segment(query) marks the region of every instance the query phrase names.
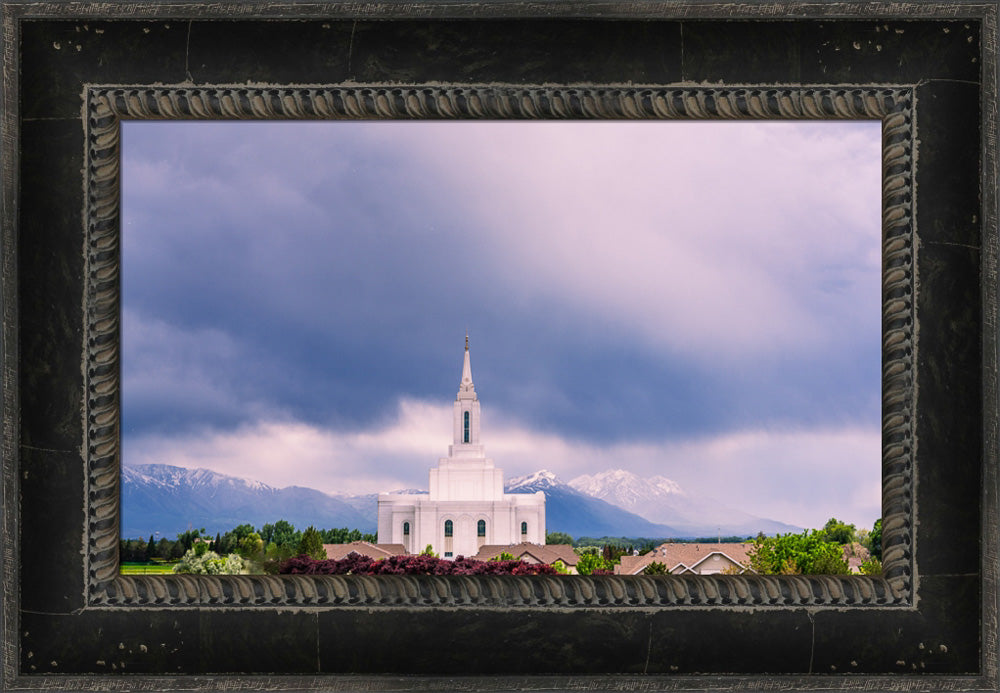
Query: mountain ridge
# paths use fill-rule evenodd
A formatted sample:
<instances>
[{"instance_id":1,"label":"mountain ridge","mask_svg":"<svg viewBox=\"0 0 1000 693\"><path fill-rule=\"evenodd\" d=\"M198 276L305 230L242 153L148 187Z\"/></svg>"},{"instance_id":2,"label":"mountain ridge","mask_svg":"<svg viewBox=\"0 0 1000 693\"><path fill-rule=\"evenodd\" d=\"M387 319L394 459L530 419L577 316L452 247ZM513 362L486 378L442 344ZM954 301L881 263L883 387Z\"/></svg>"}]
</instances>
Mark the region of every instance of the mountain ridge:
<instances>
[{"instance_id":1,"label":"mountain ridge","mask_svg":"<svg viewBox=\"0 0 1000 693\"><path fill-rule=\"evenodd\" d=\"M644 478L626 470L612 469L592 475L583 475L568 481L570 487L657 523L667 523L689 536L742 535L754 535L762 531L766 534L798 532L803 528L787 523L760 517L727 506L712 498L690 496L676 481L660 475Z\"/></svg>"},{"instance_id":2,"label":"mountain ridge","mask_svg":"<svg viewBox=\"0 0 1000 693\"><path fill-rule=\"evenodd\" d=\"M246 522L257 527L284 519L301 529L311 525L321 529L345 527L374 533L377 523L377 494L333 495L303 486L274 487L259 481L222 474L204 468L190 469L161 464L124 466L122 470L122 537L145 537L155 533L168 538L191 528L205 527L209 533L224 532ZM546 492L546 530L564 532L573 536L624 536L654 538L712 536L718 531L728 535L799 531L796 527L725 508L733 521L729 523L699 522L691 517L721 507L712 500L692 499L675 482L664 477L641 478L623 470L615 470L562 482L553 472L544 470L506 480L505 493ZM409 488L393 492L413 494L427 491Z\"/></svg>"}]
</instances>

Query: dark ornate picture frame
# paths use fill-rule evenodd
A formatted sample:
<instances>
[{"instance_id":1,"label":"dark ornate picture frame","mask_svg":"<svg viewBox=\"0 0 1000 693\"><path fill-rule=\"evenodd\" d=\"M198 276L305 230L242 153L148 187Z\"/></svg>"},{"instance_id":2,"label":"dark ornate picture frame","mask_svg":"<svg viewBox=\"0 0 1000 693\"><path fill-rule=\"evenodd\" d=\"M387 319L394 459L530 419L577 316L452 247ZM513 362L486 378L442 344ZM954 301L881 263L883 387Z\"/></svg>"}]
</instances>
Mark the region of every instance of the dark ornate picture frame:
<instances>
[{"instance_id":1,"label":"dark ornate picture frame","mask_svg":"<svg viewBox=\"0 0 1000 693\"><path fill-rule=\"evenodd\" d=\"M263 3L137 5L5 2L3 88L3 535L3 678L7 689L193 688L366 689L736 689L774 685L811 691L862 687L997 690L998 483L997 478L997 198L996 193L997 3L888 4L555 2L540 4L426 2L421 4ZM883 576L596 576L579 577L328 576L123 576L118 573L120 466L119 413L119 123L126 119L498 119L877 119L883 122Z\"/></svg>"}]
</instances>

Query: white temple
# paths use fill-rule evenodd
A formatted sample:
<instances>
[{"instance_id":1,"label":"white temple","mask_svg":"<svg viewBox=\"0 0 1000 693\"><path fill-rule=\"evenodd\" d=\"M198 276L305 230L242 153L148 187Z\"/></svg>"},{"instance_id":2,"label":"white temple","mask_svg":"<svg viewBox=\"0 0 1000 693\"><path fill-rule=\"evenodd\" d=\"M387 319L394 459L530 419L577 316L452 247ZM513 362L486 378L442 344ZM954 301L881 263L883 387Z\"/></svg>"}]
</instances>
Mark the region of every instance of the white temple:
<instances>
[{"instance_id":1,"label":"white temple","mask_svg":"<svg viewBox=\"0 0 1000 693\"><path fill-rule=\"evenodd\" d=\"M504 494L503 472L486 455L480 441L480 405L472 381L468 339L466 335L462 378L454 406L454 438L447 457L440 459L437 467L430 470L429 494L399 494L381 493L378 497L378 535L380 543L402 544L409 553L419 553L429 545L441 557L450 559L460 556L473 556L485 544L545 543L545 496L542 491L531 494Z\"/></svg>"}]
</instances>

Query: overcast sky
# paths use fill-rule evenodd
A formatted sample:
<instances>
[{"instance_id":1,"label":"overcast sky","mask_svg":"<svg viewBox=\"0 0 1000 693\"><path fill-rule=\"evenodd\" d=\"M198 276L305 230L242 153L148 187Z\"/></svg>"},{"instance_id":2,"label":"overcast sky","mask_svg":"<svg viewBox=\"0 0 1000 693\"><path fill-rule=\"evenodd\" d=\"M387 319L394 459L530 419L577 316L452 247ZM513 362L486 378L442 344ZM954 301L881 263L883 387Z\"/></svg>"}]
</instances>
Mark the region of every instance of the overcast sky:
<instances>
[{"instance_id":1,"label":"overcast sky","mask_svg":"<svg viewBox=\"0 0 1000 693\"><path fill-rule=\"evenodd\" d=\"M466 329L470 335L473 376L482 405L482 442L508 478L547 467L564 480L613 468L672 478L691 494L709 496L748 512L812 528L834 516L868 528L880 513L880 123L871 122L126 122L123 126L123 447L125 464L160 463L207 468L280 486L299 484L338 494L427 486L427 471L447 451Z\"/></svg>"}]
</instances>

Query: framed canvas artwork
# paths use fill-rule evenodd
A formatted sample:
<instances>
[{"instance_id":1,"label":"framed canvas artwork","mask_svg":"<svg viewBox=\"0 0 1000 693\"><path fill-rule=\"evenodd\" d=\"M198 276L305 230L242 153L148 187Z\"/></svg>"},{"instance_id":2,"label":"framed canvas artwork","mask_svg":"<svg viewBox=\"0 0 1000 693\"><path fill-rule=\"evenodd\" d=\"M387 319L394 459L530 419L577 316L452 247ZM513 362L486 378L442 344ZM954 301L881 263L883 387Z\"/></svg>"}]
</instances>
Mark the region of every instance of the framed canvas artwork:
<instances>
[{"instance_id":1,"label":"framed canvas artwork","mask_svg":"<svg viewBox=\"0 0 1000 693\"><path fill-rule=\"evenodd\" d=\"M458 3L3 3L3 673L5 689L259 689L292 690L859 689L997 690L997 3L638 3L634 2ZM658 572L631 556L612 569L527 570L555 550L553 532L683 539L797 533L832 519L880 532L877 570L804 570L789 556L772 571L738 563ZM287 568L277 519L290 531L353 526L366 544L390 553L345 568L332 557ZM229 568L195 571L133 569L138 537L147 562L197 560L232 540ZM513 545L535 546L509 575L466 559ZM626 479L645 494L631 505L606 489ZM673 495L672 515L649 516L652 493Z\"/></svg>"}]
</instances>

